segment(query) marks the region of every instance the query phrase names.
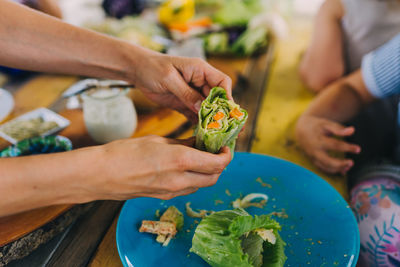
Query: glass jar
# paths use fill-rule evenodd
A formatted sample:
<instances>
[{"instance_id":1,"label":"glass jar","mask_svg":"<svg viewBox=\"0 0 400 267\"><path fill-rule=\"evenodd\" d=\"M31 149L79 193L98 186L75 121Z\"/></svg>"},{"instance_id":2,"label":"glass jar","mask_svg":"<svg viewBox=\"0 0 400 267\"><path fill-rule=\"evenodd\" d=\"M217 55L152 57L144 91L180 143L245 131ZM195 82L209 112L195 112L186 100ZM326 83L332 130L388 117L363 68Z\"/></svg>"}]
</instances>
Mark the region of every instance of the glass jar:
<instances>
[{"instance_id":1,"label":"glass jar","mask_svg":"<svg viewBox=\"0 0 400 267\"><path fill-rule=\"evenodd\" d=\"M90 136L97 142L103 144L119 139L128 138L132 136L137 126L137 115L132 100L127 95L128 89L110 89L99 87L99 88L91 90L82 94L83 104L84 119L87 130Z\"/></svg>"}]
</instances>

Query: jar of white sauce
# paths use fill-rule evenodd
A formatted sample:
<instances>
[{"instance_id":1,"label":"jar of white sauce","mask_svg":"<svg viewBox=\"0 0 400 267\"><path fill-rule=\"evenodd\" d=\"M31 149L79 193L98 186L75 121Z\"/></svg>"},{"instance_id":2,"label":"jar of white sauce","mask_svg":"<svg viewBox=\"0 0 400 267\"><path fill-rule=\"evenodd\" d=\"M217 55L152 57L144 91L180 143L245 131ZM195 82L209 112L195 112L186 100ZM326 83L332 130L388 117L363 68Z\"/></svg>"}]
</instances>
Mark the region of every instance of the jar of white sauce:
<instances>
[{"instance_id":1,"label":"jar of white sauce","mask_svg":"<svg viewBox=\"0 0 400 267\"><path fill-rule=\"evenodd\" d=\"M129 89L107 89L102 87L88 91L82 94L83 103L84 119L87 130L90 136L97 142L103 144L119 139L128 138L132 136L137 126L137 115L132 100L126 96Z\"/></svg>"}]
</instances>

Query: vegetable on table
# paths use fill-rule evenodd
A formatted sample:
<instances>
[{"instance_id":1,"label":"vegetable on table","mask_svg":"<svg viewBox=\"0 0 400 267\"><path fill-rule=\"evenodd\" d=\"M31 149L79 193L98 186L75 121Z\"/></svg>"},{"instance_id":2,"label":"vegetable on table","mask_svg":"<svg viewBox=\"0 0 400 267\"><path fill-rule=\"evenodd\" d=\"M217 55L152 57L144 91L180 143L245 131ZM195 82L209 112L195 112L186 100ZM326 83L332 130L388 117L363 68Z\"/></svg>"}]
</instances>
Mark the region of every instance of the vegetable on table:
<instances>
[{"instance_id":1,"label":"vegetable on table","mask_svg":"<svg viewBox=\"0 0 400 267\"><path fill-rule=\"evenodd\" d=\"M240 0L231 0L225 3L220 9L216 11L213 17L214 22L224 26L246 26L252 18L261 12L263 10L259 4L259 0L246 0L248 1Z\"/></svg>"},{"instance_id":2,"label":"vegetable on table","mask_svg":"<svg viewBox=\"0 0 400 267\"><path fill-rule=\"evenodd\" d=\"M176 22L168 24L168 29L171 30L175 30L183 32L186 32L190 30L195 28L202 27L206 28L211 26L212 24L212 20L208 17L202 17L204 18L200 18L192 20L185 22Z\"/></svg>"},{"instance_id":3,"label":"vegetable on table","mask_svg":"<svg viewBox=\"0 0 400 267\"><path fill-rule=\"evenodd\" d=\"M121 18L128 15L140 14L144 9L146 4L146 0L103 0L102 5L103 8L107 15L121 19L119 18Z\"/></svg>"},{"instance_id":4,"label":"vegetable on table","mask_svg":"<svg viewBox=\"0 0 400 267\"><path fill-rule=\"evenodd\" d=\"M188 21L194 17L195 13L195 5L194 0L167 0L162 3L158 10L159 19L162 24L168 25L172 23L183 23Z\"/></svg>"},{"instance_id":5,"label":"vegetable on table","mask_svg":"<svg viewBox=\"0 0 400 267\"><path fill-rule=\"evenodd\" d=\"M204 38L203 37L204 43L204 48L207 53L212 54L224 54L229 52L230 51L229 44L229 34L226 32L219 32L215 33L206 34Z\"/></svg>"},{"instance_id":6,"label":"vegetable on table","mask_svg":"<svg viewBox=\"0 0 400 267\"><path fill-rule=\"evenodd\" d=\"M227 98L226 91L220 87L214 87L207 98L203 102L198 114L199 120L195 133L196 137L196 148L213 153L217 153L222 146L228 146L231 150L233 156L236 140L248 117L247 111L243 109L237 104Z\"/></svg>"},{"instance_id":7,"label":"vegetable on table","mask_svg":"<svg viewBox=\"0 0 400 267\"><path fill-rule=\"evenodd\" d=\"M234 210L227 210L214 213L204 218L197 227L192 242L192 247L190 251L198 255L209 264L214 267L223 267L227 266L244 267L283 267L286 260L284 251L285 243L281 238L278 232L281 228L279 224L268 215L252 216L242 209L236 209Z\"/></svg>"},{"instance_id":8,"label":"vegetable on table","mask_svg":"<svg viewBox=\"0 0 400 267\"><path fill-rule=\"evenodd\" d=\"M264 26L260 26L255 28L248 28L236 41L232 46L232 50L235 54L240 55L251 55L263 48L267 47L268 43L268 31Z\"/></svg>"}]
</instances>

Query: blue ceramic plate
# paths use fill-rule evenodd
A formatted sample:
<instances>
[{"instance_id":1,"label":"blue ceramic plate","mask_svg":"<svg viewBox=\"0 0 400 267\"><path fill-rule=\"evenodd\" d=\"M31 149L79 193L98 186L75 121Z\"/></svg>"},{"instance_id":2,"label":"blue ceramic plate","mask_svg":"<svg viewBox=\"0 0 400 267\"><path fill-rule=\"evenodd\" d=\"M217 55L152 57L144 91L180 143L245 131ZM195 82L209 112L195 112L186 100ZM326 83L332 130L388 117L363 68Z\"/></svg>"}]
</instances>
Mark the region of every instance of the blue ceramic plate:
<instances>
[{"instance_id":1,"label":"blue ceramic plate","mask_svg":"<svg viewBox=\"0 0 400 267\"><path fill-rule=\"evenodd\" d=\"M119 254L124 266L133 266L137 267L188 266L195 267L208 265L198 256L189 252L194 231L196 225L193 219L185 215L184 229L172 240L168 247L163 247L154 240L156 236L145 233L139 233L138 229L142 220L157 220L155 213L158 208L162 213L168 206L174 205L185 214L185 203L190 200L192 209L204 209L217 211L231 208L230 203L241 195L256 192L265 193L270 197L265 209L254 208L246 209L252 214L264 214L284 209L289 218L276 218L282 225L281 236L287 244L285 251L288 258L285 266L355 266L359 252L359 234L356 221L349 206L336 190L321 178L309 171L292 163L272 157L248 153L235 153L235 158L224 172L216 185L210 188L201 189L192 195L180 197L167 201L148 198L140 198L127 201L122 209L118 222L116 238ZM255 181L259 176L265 184Z\"/></svg>"}]
</instances>

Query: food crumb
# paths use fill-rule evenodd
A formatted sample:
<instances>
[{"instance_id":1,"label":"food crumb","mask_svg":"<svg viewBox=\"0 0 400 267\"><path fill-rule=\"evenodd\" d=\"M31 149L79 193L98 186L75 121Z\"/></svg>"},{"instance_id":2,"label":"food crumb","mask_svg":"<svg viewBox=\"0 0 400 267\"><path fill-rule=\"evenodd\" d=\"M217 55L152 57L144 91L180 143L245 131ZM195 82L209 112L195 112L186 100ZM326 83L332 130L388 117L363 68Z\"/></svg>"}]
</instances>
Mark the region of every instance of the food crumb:
<instances>
[{"instance_id":1,"label":"food crumb","mask_svg":"<svg viewBox=\"0 0 400 267\"><path fill-rule=\"evenodd\" d=\"M309 255L311 255L311 252L309 251L306 253Z\"/></svg>"},{"instance_id":2,"label":"food crumb","mask_svg":"<svg viewBox=\"0 0 400 267\"><path fill-rule=\"evenodd\" d=\"M221 200L218 199L214 201L215 206L216 205L222 204L225 203Z\"/></svg>"},{"instance_id":3,"label":"food crumb","mask_svg":"<svg viewBox=\"0 0 400 267\"><path fill-rule=\"evenodd\" d=\"M317 242L318 244L322 244L322 242L318 240Z\"/></svg>"},{"instance_id":4,"label":"food crumb","mask_svg":"<svg viewBox=\"0 0 400 267\"><path fill-rule=\"evenodd\" d=\"M288 216L283 208L282 211L278 212L271 212L269 215L275 216L279 218L287 219L288 217ZM295 227L293 226L292 226L293 228L292 229Z\"/></svg>"},{"instance_id":5,"label":"food crumb","mask_svg":"<svg viewBox=\"0 0 400 267\"><path fill-rule=\"evenodd\" d=\"M226 195L231 196L232 195L230 191L227 189L225 191Z\"/></svg>"},{"instance_id":6,"label":"food crumb","mask_svg":"<svg viewBox=\"0 0 400 267\"><path fill-rule=\"evenodd\" d=\"M345 254L344 253L344 257L347 257L349 255Z\"/></svg>"},{"instance_id":7,"label":"food crumb","mask_svg":"<svg viewBox=\"0 0 400 267\"><path fill-rule=\"evenodd\" d=\"M189 229L187 229L186 232L189 233L192 231Z\"/></svg>"},{"instance_id":8,"label":"food crumb","mask_svg":"<svg viewBox=\"0 0 400 267\"><path fill-rule=\"evenodd\" d=\"M256 180L256 182L260 183L262 187L266 187L271 188L273 187L269 184L264 182L261 178L262 177L258 177Z\"/></svg>"},{"instance_id":9,"label":"food crumb","mask_svg":"<svg viewBox=\"0 0 400 267\"><path fill-rule=\"evenodd\" d=\"M200 222L198 220L194 220L194 223L198 224Z\"/></svg>"},{"instance_id":10,"label":"food crumb","mask_svg":"<svg viewBox=\"0 0 400 267\"><path fill-rule=\"evenodd\" d=\"M155 212L155 215L158 219L160 216L160 211L158 208Z\"/></svg>"}]
</instances>

